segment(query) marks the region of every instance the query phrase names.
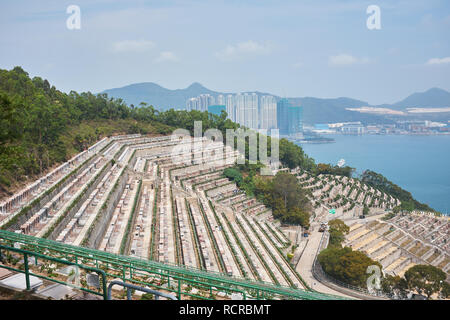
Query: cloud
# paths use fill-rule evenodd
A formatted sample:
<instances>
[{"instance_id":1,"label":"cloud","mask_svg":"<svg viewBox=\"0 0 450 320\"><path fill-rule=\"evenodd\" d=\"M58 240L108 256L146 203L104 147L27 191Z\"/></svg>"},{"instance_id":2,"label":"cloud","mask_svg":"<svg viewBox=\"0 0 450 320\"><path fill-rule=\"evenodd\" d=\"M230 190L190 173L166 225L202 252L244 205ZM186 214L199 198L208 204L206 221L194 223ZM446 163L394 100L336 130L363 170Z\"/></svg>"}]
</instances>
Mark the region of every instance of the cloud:
<instances>
[{"instance_id":1,"label":"cloud","mask_svg":"<svg viewBox=\"0 0 450 320\"><path fill-rule=\"evenodd\" d=\"M168 51L164 51L160 53L160 55L153 61L157 63L168 62L178 62L179 60L177 56L172 52Z\"/></svg>"},{"instance_id":2,"label":"cloud","mask_svg":"<svg viewBox=\"0 0 450 320\"><path fill-rule=\"evenodd\" d=\"M237 43L236 45L228 45L224 50L220 51L215 54L218 59L224 61L229 61L234 60L245 57L245 56L269 54L271 51L270 45L266 44L259 43L250 39L249 41Z\"/></svg>"},{"instance_id":3,"label":"cloud","mask_svg":"<svg viewBox=\"0 0 450 320\"><path fill-rule=\"evenodd\" d=\"M292 65L292 67L296 69L303 67L305 65L301 62L297 62Z\"/></svg>"},{"instance_id":4,"label":"cloud","mask_svg":"<svg viewBox=\"0 0 450 320\"><path fill-rule=\"evenodd\" d=\"M358 64L365 64L370 62L371 61L367 58L357 58L351 55L347 54L340 54L338 55L329 57L329 64L335 66L344 66Z\"/></svg>"},{"instance_id":5,"label":"cloud","mask_svg":"<svg viewBox=\"0 0 450 320\"><path fill-rule=\"evenodd\" d=\"M450 57L445 57L443 58L433 58L429 59L426 63L426 65L433 65L446 64L450 63Z\"/></svg>"},{"instance_id":6,"label":"cloud","mask_svg":"<svg viewBox=\"0 0 450 320\"><path fill-rule=\"evenodd\" d=\"M154 48L155 47L155 43L151 41L145 40L127 40L123 41L113 42L113 51L118 52L146 52Z\"/></svg>"}]
</instances>

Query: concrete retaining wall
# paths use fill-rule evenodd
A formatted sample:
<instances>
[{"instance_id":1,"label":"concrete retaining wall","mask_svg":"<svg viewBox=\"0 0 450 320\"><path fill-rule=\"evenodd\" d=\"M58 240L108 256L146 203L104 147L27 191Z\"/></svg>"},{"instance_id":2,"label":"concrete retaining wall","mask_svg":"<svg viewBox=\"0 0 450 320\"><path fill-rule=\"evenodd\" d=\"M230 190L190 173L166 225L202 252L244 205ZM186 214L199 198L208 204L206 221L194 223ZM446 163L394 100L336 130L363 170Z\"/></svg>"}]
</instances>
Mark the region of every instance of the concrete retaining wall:
<instances>
[{"instance_id":1,"label":"concrete retaining wall","mask_svg":"<svg viewBox=\"0 0 450 320\"><path fill-rule=\"evenodd\" d=\"M96 221L92 231L89 236L89 238L86 246L92 248L98 248L108 227L108 223L112 216L112 214L116 207L125 188L128 178L128 173L125 168L125 171L119 179L118 184L116 188L111 195L107 204L105 208L99 210L101 211L97 214L101 217Z\"/></svg>"},{"instance_id":2,"label":"concrete retaining wall","mask_svg":"<svg viewBox=\"0 0 450 320\"><path fill-rule=\"evenodd\" d=\"M48 202L56 195L65 187L76 178L77 174L74 174L65 181L49 194L44 197L40 200L39 204L34 205L26 214L18 218L17 222L11 226L6 230L13 231L19 229L21 225L25 223L28 220L44 206ZM97 157L95 157L80 167L77 172L80 173L95 161Z\"/></svg>"},{"instance_id":3,"label":"concrete retaining wall","mask_svg":"<svg viewBox=\"0 0 450 320\"><path fill-rule=\"evenodd\" d=\"M55 228L51 235L50 234L49 239L54 240L56 239L59 234L63 231L66 226L70 221L82 205L94 190L102 179L111 168L112 166L111 162L107 162L106 168L93 184L89 187L87 191L78 202L67 214L59 224Z\"/></svg>"}]
</instances>

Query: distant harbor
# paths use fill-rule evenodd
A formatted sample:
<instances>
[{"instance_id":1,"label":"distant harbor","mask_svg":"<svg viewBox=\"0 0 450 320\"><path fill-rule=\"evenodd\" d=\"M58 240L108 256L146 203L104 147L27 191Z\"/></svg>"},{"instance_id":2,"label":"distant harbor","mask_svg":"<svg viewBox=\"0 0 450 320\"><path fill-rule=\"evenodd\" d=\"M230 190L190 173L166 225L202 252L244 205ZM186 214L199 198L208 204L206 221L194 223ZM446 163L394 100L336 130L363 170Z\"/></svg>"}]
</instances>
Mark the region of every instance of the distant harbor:
<instances>
[{"instance_id":1,"label":"distant harbor","mask_svg":"<svg viewBox=\"0 0 450 320\"><path fill-rule=\"evenodd\" d=\"M289 136L288 139L293 142L299 144L317 144L332 143L336 142L334 138L326 137L312 131L305 131L301 134L298 134Z\"/></svg>"},{"instance_id":2,"label":"distant harbor","mask_svg":"<svg viewBox=\"0 0 450 320\"><path fill-rule=\"evenodd\" d=\"M335 143L335 140L331 138L323 137L315 138L316 137L312 138L296 139L292 139L293 142L300 144L320 144L331 143Z\"/></svg>"},{"instance_id":3,"label":"distant harbor","mask_svg":"<svg viewBox=\"0 0 450 320\"><path fill-rule=\"evenodd\" d=\"M317 134L334 134L357 135L369 134L376 135L394 135L392 134L401 135L446 135L450 134L450 122L435 122L427 120L409 120L407 121L397 121L393 124L364 125L360 122L324 123L305 126L302 128Z\"/></svg>"}]
</instances>

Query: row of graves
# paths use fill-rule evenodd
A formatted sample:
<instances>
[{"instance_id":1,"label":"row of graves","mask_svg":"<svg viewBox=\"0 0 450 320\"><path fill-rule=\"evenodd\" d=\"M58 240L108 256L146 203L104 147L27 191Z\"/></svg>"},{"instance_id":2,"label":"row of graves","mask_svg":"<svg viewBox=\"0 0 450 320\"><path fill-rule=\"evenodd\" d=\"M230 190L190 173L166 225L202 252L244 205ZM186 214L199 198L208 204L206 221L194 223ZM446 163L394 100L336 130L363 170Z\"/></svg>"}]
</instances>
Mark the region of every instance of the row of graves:
<instances>
[{"instance_id":1,"label":"row of graves","mask_svg":"<svg viewBox=\"0 0 450 320\"><path fill-rule=\"evenodd\" d=\"M399 200L356 179L343 176L338 176L327 174L321 174L316 176L304 170L297 170L296 174L299 182L304 189L310 192L309 197L317 213L317 216L322 216L326 217L330 209L334 209L336 213L332 218L352 218L362 215L364 206L369 208L370 214L378 214L390 211L401 203Z\"/></svg>"},{"instance_id":2,"label":"row of graves","mask_svg":"<svg viewBox=\"0 0 450 320\"><path fill-rule=\"evenodd\" d=\"M450 261L448 253L444 248L427 241L412 232L406 231L405 226L400 227L405 216L399 215L394 218L386 221L380 220L374 220L369 222L363 221L354 222L350 223L350 231L346 238L346 245L351 246L353 249L363 251L371 258L381 263L385 272L389 274L403 276L406 271L413 266L419 264L429 264L440 268L448 274L450 269ZM442 225L442 231L446 228ZM412 216L413 220L417 217ZM430 217L433 222L434 218ZM411 222L408 217L407 221ZM412 230L416 230L415 226ZM433 232L430 228L429 232ZM448 239L448 232L446 236Z\"/></svg>"}]
</instances>

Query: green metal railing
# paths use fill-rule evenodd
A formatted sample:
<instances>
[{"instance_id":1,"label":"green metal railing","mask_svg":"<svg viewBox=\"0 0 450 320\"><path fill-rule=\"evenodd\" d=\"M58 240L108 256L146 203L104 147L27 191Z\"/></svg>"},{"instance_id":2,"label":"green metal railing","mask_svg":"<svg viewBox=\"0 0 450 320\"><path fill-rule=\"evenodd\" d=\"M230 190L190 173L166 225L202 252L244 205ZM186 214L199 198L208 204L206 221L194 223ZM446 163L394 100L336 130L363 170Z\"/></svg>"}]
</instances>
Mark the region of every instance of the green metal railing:
<instances>
[{"instance_id":1,"label":"green metal railing","mask_svg":"<svg viewBox=\"0 0 450 320\"><path fill-rule=\"evenodd\" d=\"M18 248L11 247L0 244L0 258L4 252L14 252L22 256L23 256L23 271L20 267L16 268L2 264L0 264L0 268L25 274L26 289L31 291L30 276L34 276L49 281L69 286L92 294L102 296L106 301L107 297L107 279L105 271L99 268L95 268L61 259L52 257L51 256L25 250ZM98 273L102 279L101 284L102 282L101 292L78 286L67 281L63 281L37 273L32 272L30 265L29 258L35 258L35 265L37 265L38 259L47 260L70 266L74 266L80 269L83 269L87 271Z\"/></svg>"},{"instance_id":2,"label":"green metal railing","mask_svg":"<svg viewBox=\"0 0 450 320\"><path fill-rule=\"evenodd\" d=\"M94 249L69 245L46 239L0 230L0 244L1 248L13 251L17 254L26 254L27 259L32 256L50 260L69 265L76 265L87 270L101 273L105 287L107 279L113 280L119 278L124 282L147 286L169 292L175 293L178 299L187 296L196 299L214 299L219 292L227 294L240 293L244 299L289 299L312 300L331 300L344 299L337 296L322 294L317 292L286 287L267 283L232 277L217 273L204 271L193 268L168 264L126 256L117 255ZM12 268L4 264L0 264L0 268ZM44 277L33 272L33 276ZM102 296L107 291L103 288ZM47 279L51 281L56 279Z\"/></svg>"}]
</instances>

